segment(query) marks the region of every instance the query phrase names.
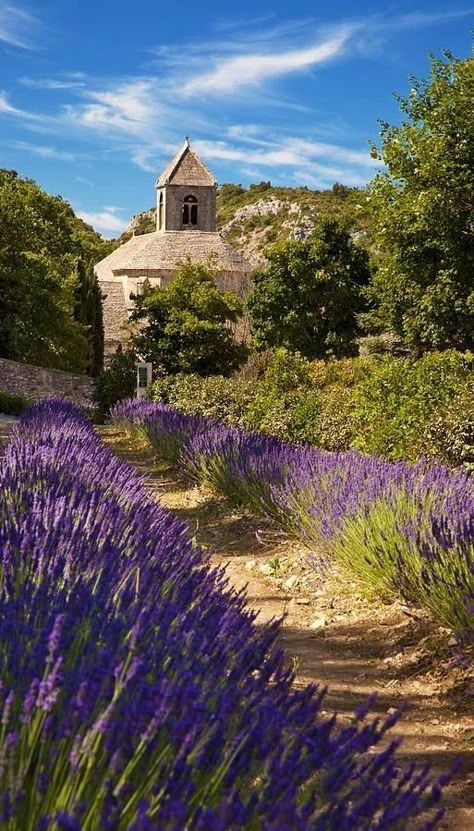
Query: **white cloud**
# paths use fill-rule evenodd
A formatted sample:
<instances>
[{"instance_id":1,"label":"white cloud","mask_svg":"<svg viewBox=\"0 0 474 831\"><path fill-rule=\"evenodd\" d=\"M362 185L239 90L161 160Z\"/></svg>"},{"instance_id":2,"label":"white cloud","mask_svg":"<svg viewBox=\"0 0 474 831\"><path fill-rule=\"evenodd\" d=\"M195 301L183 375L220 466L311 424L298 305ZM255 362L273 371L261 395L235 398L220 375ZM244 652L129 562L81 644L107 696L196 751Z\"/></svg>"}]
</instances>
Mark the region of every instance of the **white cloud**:
<instances>
[{"instance_id":1,"label":"white cloud","mask_svg":"<svg viewBox=\"0 0 474 831\"><path fill-rule=\"evenodd\" d=\"M349 173L359 181L367 181L377 163L370 156L368 150L356 150L338 145L311 141L294 137L284 137L271 140L265 139L260 143L254 132L251 147L243 145L230 145L224 141L199 141L195 143L196 148L205 158L240 162L248 167L250 165L273 168L295 167L302 169L309 167L313 172L319 168L326 176L335 179Z\"/></svg>"},{"instance_id":2,"label":"white cloud","mask_svg":"<svg viewBox=\"0 0 474 831\"><path fill-rule=\"evenodd\" d=\"M18 79L21 84L25 86L46 90L57 90L80 89L85 87L85 80L74 80L73 77L64 79L34 78L25 76Z\"/></svg>"},{"instance_id":3,"label":"white cloud","mask_svg":"<svg viewBox=\"0 0 474 831\"><path fill-rule=\"evenodd\" d=\"M132 151L131 158L132 162L138 166L143 171L152 173L156 171L156 166L152 161L156 155L154 149L143 147L141 148L137 148Z\"/></svg>"},{"instance_id":4,"label":"white cloud","mask_svg":"<svg viewBox=\"0 0 474 831\"><path fill-rule=\"evenodd\" d=\"M67 117L76 123L88 128L104 130L116 129L122 132L134 135L143 133L144 128L148 127L158 114L160 110L155 90L155 83L153 79L134 79L124 83L112 84L109 90L85 90L81 96L88 99L88 103L76 105L68 105L65 110Z\"/></svg>"},{"instance_id":5,"label":"white cloud","mask_svg":"<svg viewBox=\"0 0 474 831\"><path fill-rule=\"evenodd\" d=\"M0 114L4 114L16 117L23 119L34 119L37 117L35 115L30 113L27 111L17 108L9 102L6 92L0 89Z\"/></svg>"},{"instance_id":6,"label":"white cloud","mask_svg":"<svg viewBox=\"0 0 474 831\"><path fill-rule=\"evenodd\" d=\"M43 158L55 159L63 161L74 162L83 156L83 154L78 154L58 149L54 147L50 146L37 145L24 141L12 141L9 145L19 150L37 155Z\"/></svg>"},{"instance_id":7,"label":"white cloud","mask_svg":"<svg viewBox=\"0 0 474 831\"><path fill-rule=\"evenodd\" d=\"M362 187L366 185L368 181L368 176L354 170L346 168L336 168L324 165L312 165L302 169L295 169L292 178L296 186L306 185L311 188L318 189L325 189L337 182L354 187Z\"/></svg>"},{"instance_id":8,"label":"white cloud","mask_svg":"<svg viewBox=\"0 0 474 831\"><path fill-rule=\"evenodd\" d=\"M234 93L239 88L259 85L265 80L325 63L341 54L354 30L354 26L344 25L324 40L304 48L282 51L269 52L265 54L243 54L224 59L216 64L212 71L198 75L184 85L183 91L186 96L204 93L224 94L230 92Z\"/></svg>"},{"instance_id":9,"label":"white cloud","mask_svg":"<svg viewBox=\"0 0 474 831\"><path fill-rule=\"evenodd\" d=\"M289 144L296 153L300 153L311 158L330 158L337 161L349 164L355 164L365 166L372 168L378 164L370 155L368 147L364 150L355 150L330 143L318 142L314 142L294 137L289 140Z\"/></svg>"},{"instance_id":10,"label":"white cloud","mask_svg":"<svg viewBox=\"0 0 474 831\"><path fill-rule=\"evenodd\" d=\"M105 208L102 211L92 212L76 209L75 213L88 224L93 226L97 230L107 236L115 234L120 234L125 228L129 221L119 218L116 214L116 208L113 213Z\"/></svg>"},{"instance_id":11,"label":"white cloud","mask_svg":"<svg viewBox=\"0 0 474 831\"><path fill-rule=\"evenodd\" d=\"M389 28L394 29L414 29L422 27L426 27L452 21L467 16L472 16L473 12L472 6L471 9L459 10L452 9L448 11L432 12L411 12L395 17L388 21Z\"/></svg>"},{"instance_id":12,"label":"white cloud","mask_svg":"<svg viewBox=\"0 0 474 831\"><path fill-rule=\"evenodd\" d=\"M376 164L366 148L351 135L351 128L334 112L325 121L321 114L292 113L289 109L302 108L301 101L281 97L277 81L285 76L314 70L339 57L360 57L371 43L379 46L398 30L440 23L462 12L411 13L397 16L379 14L320 30L313 21L292 21L273 26L254 20L231 26L213 40L175 44L155 50L156 63L146 76L94 78L79 72L62 72L56 77L23 77L22 84L54 93L55 109L30 111L15 106L4 92L0 92L0 116L14 118L30 131L51 136L38 138L38 144L25 143L17 149L67 161L86 156L70 151L64 141L84 142L98 147L102 159L120 153L147 174L156 175L187 133L202 139L192 142L201 155L229 175L229 167L235 169L235 179L258 172L260 177L303 182L318 187L337 180L361 185L371 177ZM109 225L104 230L119 231L119 217L109 207L89 216L100 217ZM4 10L10 8L0 2L0 39ZM245 125L239 94L245 94ZM265 121L265 128L255 121Z\"/></svg>"},{"instance_id":13,"label":"white cloud","mask_svg":"<svg viewBox=\"0 0 474 831\"><path fill-rule=\"evenodd\" d=\"M11 45L23 48L30 48L33 34L39 26L39 21L30 14L18 6L14 6L0 0L0 40Z\"/></svg>"},{"instance_id":14,"label":"white cloud","mask_svg":"<svg viewBox=\"0 0 474 831\"><path fill-rule=\"evenodd\" d=\"M90 179L80 176L75 176L75 180L82 184L84 184L92 188L94 187L94 182Z\"/></svg>"}]
</instances>

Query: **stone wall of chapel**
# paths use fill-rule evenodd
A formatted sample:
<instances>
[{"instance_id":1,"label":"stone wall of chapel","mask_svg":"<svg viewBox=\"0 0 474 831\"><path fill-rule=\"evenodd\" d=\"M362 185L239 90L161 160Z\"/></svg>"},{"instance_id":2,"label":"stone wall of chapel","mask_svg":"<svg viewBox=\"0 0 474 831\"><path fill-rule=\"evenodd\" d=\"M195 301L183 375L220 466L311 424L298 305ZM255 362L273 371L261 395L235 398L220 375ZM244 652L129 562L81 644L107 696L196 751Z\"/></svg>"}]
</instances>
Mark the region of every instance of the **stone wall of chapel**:
<instances>
[{"instance_id":1,"label":"stone wall of chapel","mask_svg":"<svg viewBox=\"0 0 474 831\"><path fill-rule=\"evenodd\" d=\"M182 222L182 214L184 199L188 196L194 196L198 202L198 223L196 230L208 232L216 230L216 188L212 186L174 185L168 185L157 190L158 212L160 195L163 192L164 205L163 206L164 222L161 230L179 231L183 229Z\"/></svg>"}]
</instances>

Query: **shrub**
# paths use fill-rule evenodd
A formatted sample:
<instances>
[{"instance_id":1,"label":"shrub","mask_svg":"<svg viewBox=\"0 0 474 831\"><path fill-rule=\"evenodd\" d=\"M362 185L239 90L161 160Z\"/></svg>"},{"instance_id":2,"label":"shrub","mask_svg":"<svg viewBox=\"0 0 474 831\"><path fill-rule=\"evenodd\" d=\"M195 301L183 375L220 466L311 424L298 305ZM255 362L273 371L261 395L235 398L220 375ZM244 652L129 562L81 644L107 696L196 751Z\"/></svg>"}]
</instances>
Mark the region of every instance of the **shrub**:
<instances>
[{"instance_id":1,"label":"shrub","mask_svg":"<svg viewBox=\"0 0 474 831\"><path fill-rule=\"evenodd\" d=\"M154 382L149 393L151 399L169 404L184 412L222 421L231 426L238 426L244 423L247 409L254 398L258 387L255 381L235 377L230 379L222 376L210 376L205 378L192 374L179 374L175 376L166 376Z\"/></svg>"},{"instance_id":2,"label":"shrub","mask_svg":"<svg viewBox=\"0 0 474 831\"><path fill-rule=\"evenodd\" d=\"M10 394L4 391L0 391L0 413L7 415L18 416L22 414L22 413L30 403L28 399L23 396Z\"/></svg>"},{"instance_id":3,"label":"shrub","mask_svg":"<svg viewBox=\"0 0 474 831\"><path fill-rule=\"evenodd\" d=\"M437 460L452 467L461 467L470 473L474 473L474 382L469 382L464 390L447 405L440 409L436 409L432 417L419 433L416 448L418 453L432 460Z\"/></svg>"},{"instance_id":4,"label":"shrub","mask_svg":"<svg viewBox=\"0 0 474 831\"><path fill-rule=\"evenodd\" d=\"M111 359L109 365L97 378L95 382L94 394L95 400L99 409L104 415L108 414L113 405L121 400L129 398L134 395L136 384L136 371L137 359L133 352L117 352Z\"/></svg>"},{"instance_id":5,"label":"shrub","mask_svg":"<svg viewBox=\"0 0 474 831\"><path fill-rule=\"evenodd\" d=\"M453 351L428 354L418 361L410 362L401 358L383 357L373 359L370 364L370 371L366 380L357 385L354 391L354 415L356 434L354 445L366 453L378 453L392 459L403 458L413 462L417 457L418 435L439 409L450 405L472 378L472 356Z\"/></svg>"},{"instance_id":6,"label":"shrub","mask_svg":"<svg viewBox=\"0 0 474 831\"><path fill-rule=\"evenodd\" d=\"M152 397L190 414L208 417L225 423L275 436L287 441L313 445L331 451L341 451L355 448L394 460L402 458L413 463L422 456L453 466L461 465L470 471L473 458L473 440L472 391L474 387L472 356L455 352L431 353L416 361L387 356L311 362L300 355L279 348L271 355L265 354L263 376L259 378L260 366L231 378L218 376L202 379L195 375L165 376L153 384Z\"/></svg>"},{"instance_id":7,"label":"shrub","mask_svg":"<svg viewBox=\"0 0 474 831\"><path fill-rule=\"evenodd\" d=\"M310 362L298 353L294 353L284 348L278 348L274 353L263 378L245 416L245 426L251 429L257 430L291 440L301 439L306 421L312 418L319 408L316 401L308 405L306 413L303 409L311 387Z\"/></svg>"},{"instance_id":8,"label":"shrub","mask_svg":"<svg viewBox=\"0 0 474 831\"><path fill-rule=\"evenodd\" d=\"M349 449L354 441L355 431L353 412L353 394L351 389L339 384L332 384L319 393L319 413L312 425L312 429L305 432L305 439L316 446L329 451L341 451Z\"/></svg>"},{"instance_id":9,"label":"shrub","mask_svg":"<svg viewBox=\"0 0 474 831\"><path fill-rule=\"evenodd\" d=\"M272 434L289 441L312 444L330 450L348 449L353 439L354 429L352 414L352 388L359 379L368 376L367 362L360 359L348 359L327 362L321 361L310 362L298 354L280 348L275 352L253 401L250 405L244 423L249 428Z\"/></svg>"}]
</instances>

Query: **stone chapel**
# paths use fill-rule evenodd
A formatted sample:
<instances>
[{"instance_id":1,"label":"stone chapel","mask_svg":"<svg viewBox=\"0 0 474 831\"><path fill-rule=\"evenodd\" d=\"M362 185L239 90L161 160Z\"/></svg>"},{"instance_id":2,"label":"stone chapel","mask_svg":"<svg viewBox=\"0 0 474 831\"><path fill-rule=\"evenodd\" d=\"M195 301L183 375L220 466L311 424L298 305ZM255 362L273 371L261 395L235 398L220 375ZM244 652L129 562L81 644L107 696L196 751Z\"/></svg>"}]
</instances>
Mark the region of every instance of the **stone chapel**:
<instances>
[{"instance_id":1,"label":"stone chapel","mask_svg":"<svg viewBox=\"0 0 474 831\"><path fill-rule=\"evenodd\" d=\"M249 291L251 266L240 253L233 249L216 230L216 180L193 149L186 137L184 144L156 181L156 230L150 233L134 236L98 263L95 269L104 300L105 357L109 357L127 343L126 323L133 306L130 296L139 294L146 279L154 287L162 287L172 279L181 261L189 257L192 261L205 262L211 260L219 270L218 285L223 290L233 290L243 297Z\"/></svg>"}]
</instances>

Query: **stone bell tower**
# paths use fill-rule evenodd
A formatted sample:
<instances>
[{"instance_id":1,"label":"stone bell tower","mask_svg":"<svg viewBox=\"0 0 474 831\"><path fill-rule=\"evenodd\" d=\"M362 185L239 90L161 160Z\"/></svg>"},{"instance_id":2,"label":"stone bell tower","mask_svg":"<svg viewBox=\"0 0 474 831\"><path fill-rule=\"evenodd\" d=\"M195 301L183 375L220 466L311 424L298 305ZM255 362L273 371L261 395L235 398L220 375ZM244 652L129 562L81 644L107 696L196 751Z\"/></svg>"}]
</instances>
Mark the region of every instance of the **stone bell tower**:
<instances>
[{"instance_id":1,"label":"stone bell tower","mask_svg":"<svg viewBox=\"0 0 474 831\"><path fill-rule=\"evenodd\" d=\"M172 231L191 231L216 232L216 195L217 183L213 176L190 146L187 136L184 144L160 176L155 185L157 192L157 232Z\"/></svg>"}]
</instances>

